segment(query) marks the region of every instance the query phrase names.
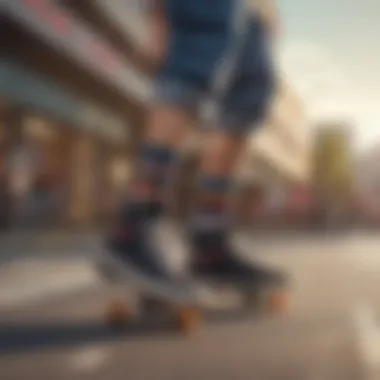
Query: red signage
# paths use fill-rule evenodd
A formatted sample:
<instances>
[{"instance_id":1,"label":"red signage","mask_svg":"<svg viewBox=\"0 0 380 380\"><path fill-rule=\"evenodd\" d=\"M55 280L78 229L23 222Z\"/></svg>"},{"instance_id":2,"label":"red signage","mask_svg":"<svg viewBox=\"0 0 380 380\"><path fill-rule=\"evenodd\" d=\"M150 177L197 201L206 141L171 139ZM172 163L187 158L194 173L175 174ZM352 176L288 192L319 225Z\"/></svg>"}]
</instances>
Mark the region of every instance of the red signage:
<instances>
[{"instance_id":1,"label":"red signage","mask_svg":"<svg viewBox=\"0 0 380 380\"><path fill-rule=\"evenodd\" d=\"M59 37L65 39L65 45L70 48L73 48L84 56L88 63L100 70L115 75L119 74L122 70L121 60L118 56L107 43L107 42L75 21L67 11L54 2L47 0L20 0L20 2L28 7L32 11Z\"/></svg>"},{"instance_id":2,"label":"red signage","mask_svg":"<svg viewBox=\"0 0 380 380\"><path fill-rule=\"evenodd\" d=\"M43 0L21 0L21 2L25 4L35 12L57 32L63 36L67 36L71 32L72 28L72 21L68 15L64 12L55 6L51 1Z\"/></svg>"},{"instance_id":3,"label":"red signage","mask_svg":"<svg viewBox=\"0 0 380 380\"><path fill-rule=\"evenodd\" d=\"M107 45L100 42L98 38L93 37L88 40L88 45L83 47L95 66L100 66L101 69L105 70L110 73L114 74L118 74L122 69L121 59L118 59L116 55Z\"/></svg>"},{"instance_id":4,"label":"red signage","mask_svg":"<svg viewBox=\"0 0 380 380\"><path fill-rule=\"evenodd\" d=\"M312 196L311 192L309 188L304 186L301 186L297 187L292 191L288 200L288 207L292 210L296 210L301 212L303 211L307 211L311 205L312 200Z\"/></svg>"}]
</instances>

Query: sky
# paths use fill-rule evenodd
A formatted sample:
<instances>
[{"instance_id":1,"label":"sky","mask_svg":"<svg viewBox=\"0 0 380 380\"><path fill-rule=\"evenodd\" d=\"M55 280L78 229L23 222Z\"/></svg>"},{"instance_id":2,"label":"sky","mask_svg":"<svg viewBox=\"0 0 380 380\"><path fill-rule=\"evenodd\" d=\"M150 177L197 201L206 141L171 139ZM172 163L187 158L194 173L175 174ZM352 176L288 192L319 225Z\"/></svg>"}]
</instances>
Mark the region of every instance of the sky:
<instances>
[{"instance_id":1,"label":"sky","mask_svg":"<svg viewBox=\"0 0 380 380\"><path fill-rule=\"evenodd\" d=\"M340 120L349 121L353 126L356 149L362 151L380 142L380 0L277 0L282 19L282 34L278 43L280 66L287 78L302 98L308 115L313 124L326 120Z\"/></svg>"}]
</instances>

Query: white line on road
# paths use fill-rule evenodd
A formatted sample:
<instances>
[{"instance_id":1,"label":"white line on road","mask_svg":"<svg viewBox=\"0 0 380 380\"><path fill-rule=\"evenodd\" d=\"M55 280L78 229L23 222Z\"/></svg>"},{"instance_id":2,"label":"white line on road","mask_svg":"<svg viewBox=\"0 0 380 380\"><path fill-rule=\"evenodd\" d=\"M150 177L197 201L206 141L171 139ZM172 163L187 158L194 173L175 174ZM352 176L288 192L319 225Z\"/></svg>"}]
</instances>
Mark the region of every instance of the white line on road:
<instances>
[{"instance_id":1,"label":"white line on road","mask_svg":"<svg viewBox=\"0 0 380 380\"><path fill-rule=\"evenodd\" d=\"M375 311L366 305L362 305L355 308L352 313L352 320L360 356L365 377L365 380L374 380L379 379L380 373L380 329L376 321Z\"/></svg>"},{"instance_id":2,"label":"white line on road","mask_svg":"<svg viewBox=\"0 0 380 380\"><path fill-rule=\"evenodd\" d=\"M82 261L67 263L37 261L25 262L15 262L0 270L0 308L10 308L24 306L34 302L40 301L46 298L54 296L58 296L64 293L74 291L88 287L97 285L100 281L89 262Z\"/></svg>"},{"instance_id":3,"label":"white line on road","mask_svg":"<svg viewBox=\"0 0 380 380\"><path fill-rule=\"evenodd\" d=\"M69 357L68 362L69 369L76 372L87 373L93 373L99 370L103 366L104 366L111 356L111 353L109 349L97 347L92 347L74 351Z\"/></svg>"}]
</instances>

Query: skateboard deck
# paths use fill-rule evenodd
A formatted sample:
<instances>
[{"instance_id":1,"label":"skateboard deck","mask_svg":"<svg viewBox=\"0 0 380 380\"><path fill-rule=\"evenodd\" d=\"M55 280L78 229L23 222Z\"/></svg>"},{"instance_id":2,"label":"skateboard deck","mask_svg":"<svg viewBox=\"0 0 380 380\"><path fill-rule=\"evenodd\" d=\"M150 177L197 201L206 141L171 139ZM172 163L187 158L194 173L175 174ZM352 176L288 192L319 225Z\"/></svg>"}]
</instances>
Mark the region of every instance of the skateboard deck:
<instances>
[{"instance_id":1,"label":"skateboard deck","mask_svg":"<svg viewBox=\"0 0 380 380\"><path fill-rule=\"evenodd\" d=\"M111 257L104 255L96 263L96 269L106 283L117 286L106 308L106 323L113 327L122 327L127 323L142 318L155 318L169 319L178 330L183 333L188 333L197 328L202 320L217 320L222 314L226 317L237 311L239 316L256 316L263 313L273 315L283 314L287 310L288 304L287 284L279 286L259 286L254 289L239 285L210 283L195 281L182 281L175 284L158 284L140 276L125 266L122 266Z\"/></svg>"}]
</instances>

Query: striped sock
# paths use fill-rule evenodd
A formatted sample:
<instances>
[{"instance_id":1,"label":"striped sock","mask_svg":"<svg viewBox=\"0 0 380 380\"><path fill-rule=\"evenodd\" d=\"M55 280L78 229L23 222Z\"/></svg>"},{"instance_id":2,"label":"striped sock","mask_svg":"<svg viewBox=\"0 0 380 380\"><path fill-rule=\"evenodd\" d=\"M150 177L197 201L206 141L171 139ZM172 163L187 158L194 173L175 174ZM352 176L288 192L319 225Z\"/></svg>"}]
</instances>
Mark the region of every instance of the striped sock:
<instances>
[{"instance_id":1,"label":"striped sock","mask_svg":"<svg viewBox=\"0 0 380 380\"><path fill-rule=\"evenodd\" d=\"M129 209L133 209L137 215L143 217L156 216L162 212L167 195L167 187L173 175L173 171L176 165L178 155L176 151L170 148L161 145L153 144L145 144L142 148L136 170L136 178L131 188L129 195L128 203Z\"/></svg>"},{"instance_id":2,"label":"striped sock","mask_svg":"<svg viewBox=\"0 0 380 380\"><path fill-rule=\"evenodd\" d=\"M199 192L199 196L196 203L193 217L191 223L191 228L193 240L197 250L202 251L222 247L229 233L232 222L229 204L232 187L232 183L229 178L221 177L203 176L200 181L198 186Z\"/></svg>"}]
</instances>

